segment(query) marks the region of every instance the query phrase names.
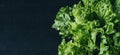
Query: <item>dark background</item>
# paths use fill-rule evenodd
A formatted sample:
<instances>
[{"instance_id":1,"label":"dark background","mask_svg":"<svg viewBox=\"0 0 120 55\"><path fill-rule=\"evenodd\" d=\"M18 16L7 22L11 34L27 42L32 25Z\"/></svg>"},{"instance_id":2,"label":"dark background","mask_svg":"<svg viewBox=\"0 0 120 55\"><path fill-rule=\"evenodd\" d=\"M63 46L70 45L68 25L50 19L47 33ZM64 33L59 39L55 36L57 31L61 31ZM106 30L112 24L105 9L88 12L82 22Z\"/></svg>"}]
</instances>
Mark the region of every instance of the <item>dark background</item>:
<instances>
[{"instance_id":1,"label":"dark background","mask_svg":"<svg viewBox=\"0 0 120 55\"><path fill-rule=\"evenodd\" d=\"M76 3L78 3L79 0L0 0L0 55L57 55L57 48L60 43L61 39L57 31L56 30L51 28L51 27L54 22L55 17L60 8L61 7L66 6L70 6Z\"/></svg>"}]
</instances>

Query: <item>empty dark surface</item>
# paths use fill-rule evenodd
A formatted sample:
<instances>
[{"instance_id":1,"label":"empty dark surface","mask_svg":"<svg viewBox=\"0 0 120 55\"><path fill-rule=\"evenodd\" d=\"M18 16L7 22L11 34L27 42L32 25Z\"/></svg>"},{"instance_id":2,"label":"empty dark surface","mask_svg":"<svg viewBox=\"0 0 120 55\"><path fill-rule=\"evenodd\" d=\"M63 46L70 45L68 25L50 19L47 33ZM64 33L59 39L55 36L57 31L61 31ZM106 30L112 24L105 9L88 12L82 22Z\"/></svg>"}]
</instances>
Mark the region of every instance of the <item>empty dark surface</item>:
<instances>
[{"instance_id":1,"label":"empty dark surface","mask_svg":"<svg viewBox=\"0 0 120 55\"><path fill-rule=\"evenodd\" d=\"M58 36L58 32L54 29L51 28L51 27L54 22L55 17L60 7L65 6L70 6L74 4L74 3L78 3L79 0L0 0L0 55L57 55L57 47L61 40L59 34Z\"/></svg>"}]
</instances>

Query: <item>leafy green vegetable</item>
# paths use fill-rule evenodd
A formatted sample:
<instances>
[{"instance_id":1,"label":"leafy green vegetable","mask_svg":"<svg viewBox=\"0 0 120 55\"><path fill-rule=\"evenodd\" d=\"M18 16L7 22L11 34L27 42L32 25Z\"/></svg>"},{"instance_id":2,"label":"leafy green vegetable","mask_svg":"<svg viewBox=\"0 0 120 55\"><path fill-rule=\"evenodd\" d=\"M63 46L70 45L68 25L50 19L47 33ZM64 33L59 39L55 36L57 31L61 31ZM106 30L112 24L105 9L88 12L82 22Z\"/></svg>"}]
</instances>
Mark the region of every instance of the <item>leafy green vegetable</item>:
<instances>
[{"instance_id":1,"label":"leafy green vegetable","mask_svg":"<svg viewBox=\"0 0 120 55\"><path fill-rule=\"evenodd\" d=\"M62 7L56 16L55 22L52 27L61 32L58 33L62 36L62 41L60 45L58 47L58 55L120 55L120 0L114 0L115 1L113 4L113 0L82 0L77 4L76 4L72 7L67 7L69 6L63 7Z\"/></svg>"}]
</instances>

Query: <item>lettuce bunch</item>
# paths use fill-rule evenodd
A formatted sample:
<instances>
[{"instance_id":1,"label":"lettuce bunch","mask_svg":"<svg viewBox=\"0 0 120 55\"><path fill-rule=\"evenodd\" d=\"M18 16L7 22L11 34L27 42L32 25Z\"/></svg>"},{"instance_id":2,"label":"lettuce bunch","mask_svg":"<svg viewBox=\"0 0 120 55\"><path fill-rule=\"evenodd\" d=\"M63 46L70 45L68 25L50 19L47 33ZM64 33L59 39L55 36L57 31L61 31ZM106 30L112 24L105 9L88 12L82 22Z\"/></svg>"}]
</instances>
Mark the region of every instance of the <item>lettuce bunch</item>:
<instances>
[{"instance_id":1,"label":"lettuce bunch","mask_svg":"<svg viewBox=\"0 0 120 55\"><path fill-rule=\"evenodd\" d=\"M60 45L58 47L58 55L120 55L120 0L88 0L83 0L78 3L79 4L74 4L73 7L67 7L69 6L63 7L59 10L59 11L56 16L55 22L52 27L59 31L59 33L62 37L62 41Z\"/></svg>"}]
</instances>

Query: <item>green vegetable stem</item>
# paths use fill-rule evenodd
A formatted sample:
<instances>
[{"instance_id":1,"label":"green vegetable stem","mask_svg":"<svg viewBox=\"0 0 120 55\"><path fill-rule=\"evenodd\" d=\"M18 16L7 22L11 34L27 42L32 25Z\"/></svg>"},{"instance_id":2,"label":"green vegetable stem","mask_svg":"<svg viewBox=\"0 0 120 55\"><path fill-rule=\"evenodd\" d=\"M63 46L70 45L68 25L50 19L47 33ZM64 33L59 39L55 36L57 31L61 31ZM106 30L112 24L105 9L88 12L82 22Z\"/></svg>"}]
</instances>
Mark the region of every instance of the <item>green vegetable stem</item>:
<instances>
[{"instance_id":1,"label":"green vegetable stem","mask_svg":"<svg viewBox=\"0 0 120 55\"><path fill-rule=\"evenodd\" d=\"M58 55L120 55L120 0L83 0L76 4L75 4L71 7L65 6L67 7L62 7L59 11L56 16L56 18L52 27L59 31L59 33L62 37L61 36L62 40L61 43L58 47Z\"/></svg>"}]
</instances>

